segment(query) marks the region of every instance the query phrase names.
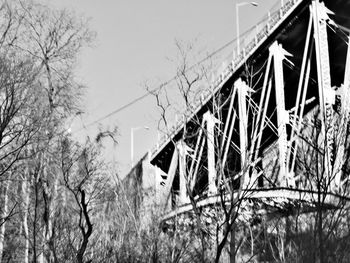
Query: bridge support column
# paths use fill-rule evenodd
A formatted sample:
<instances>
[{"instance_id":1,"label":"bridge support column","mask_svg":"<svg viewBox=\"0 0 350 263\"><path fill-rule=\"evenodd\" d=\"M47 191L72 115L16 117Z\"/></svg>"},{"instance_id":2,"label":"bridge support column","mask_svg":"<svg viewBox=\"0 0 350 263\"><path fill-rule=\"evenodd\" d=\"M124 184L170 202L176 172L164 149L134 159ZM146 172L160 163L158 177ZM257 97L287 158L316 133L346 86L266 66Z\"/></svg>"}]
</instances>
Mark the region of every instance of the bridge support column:
<instances>
[{"instance_id":1,"label":"bridge support column","mask_svg":"<svg viewBox=\"0 0 350 263\"><path fill-rule=\"evenodd\" d=\"M215 151L215 135L214 137L215 129L215 125L220 122L208 111L203 115L203 119L204 119L206 123L207 133L207 151L208 173L208 190L210 195L216 194L217 193L217 189L215 181L216 181L217 174L216 170Z\"/></svg>"},{"instance_id":2,"label":"bridge support column","mask_svg":"<svg viewBox=\"0 0 350 263\"><path fill-rule=\"evenodd\" d=\"M188 193L187 189L189 188L188 186L189 182L187 174L187 157L190 151L194 151L188 147L183 140L182 140L177 143L177 147L179 154L179 205L184 204L189 202Z\"/></svg>"},{"instance_id":3,"label":"bridge support column","mask_svg":"<svg viewBox=\"0 0 350 263\"><path fill-rule=\"evenodd\" d=\"M282 48L282 45L275 42L270 48L270 52L272 53L274 60L274 70L275 80L276 100L277 112L278 134L279 163L280 170L279 174L280 180L280 184L285 187L289 185L294 186L293 179L288 177L287 157L287 153L288 147L286 125L289 121L289 113L286 111L285 106L284 80L283 69L283 60L285 60L287 56L292 56Z\"/></svg>"},{"instance_id":4,"label":"bridge support column","mask_svg":"<svg viewBox=\"0 0 350 263\"><path fill-rule=\"evenodd\" d=\"M322 3L318 0L313 0L311 8L311 12L313 17L314 33L317 67L317 73L319 93L320 107L324 135L325 155L324 159L325 167L324 173L327 181L327 185L331 183L332 177L331 179L333 168L333 153L334 143L333 106L335 102L335 91L331 86L330 64L329 57L329 52L327 30L327 22L331 23L331 20L328 15L333 13L326 8L323 2Z\"/></svg>"},{"instance_id":5,"label":"bridge support column","mask_svg":"<svg viewBox=\"0 0 350 263\"><path fill-rule=\"evenodd\" d=\"M248 123L246 99L249 91L251 90L247 84L240 79L238 79L234 85L238 92L238 99L239 121L239 125L240 147L240 152L242 180L241 185L244 190L255 183L255 179L250 177L249 178L248 165L248 158L247 154L248 146L248 132L247 127Z\"/></svg>"}]
</instances>

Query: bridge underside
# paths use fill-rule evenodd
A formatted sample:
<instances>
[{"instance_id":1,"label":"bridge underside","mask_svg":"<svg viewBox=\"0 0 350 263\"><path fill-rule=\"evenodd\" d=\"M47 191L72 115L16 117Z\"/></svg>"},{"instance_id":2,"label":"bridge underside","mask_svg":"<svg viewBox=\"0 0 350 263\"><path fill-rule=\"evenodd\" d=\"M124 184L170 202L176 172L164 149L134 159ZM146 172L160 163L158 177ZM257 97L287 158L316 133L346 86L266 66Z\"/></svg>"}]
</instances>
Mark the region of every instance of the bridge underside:
<instances>
[{"instance_id":1,"label":"bridge underside","mask_svg":"<svg viewBox=\"0 0 350 263\"><path fill-rule=\"evenodd\" d=\"M247 214L246 210L255 210L254 215L272 217L281 216L286 216L293 215L297 213L310 213L314 212L318 209L315 201L319 193L312 191L284 188L264 188L245 190L245 196L238 198L239 192L236 192L231 195L227 194L225 196L219 195L214 195L200 199L200 198L195 201L196 209L200 210L203 216L209 216L202 212L208 207L220 208L224 205L228 207L233 204L234 206L238 200L243 202L238 209L238 214ZM341 208L350 201L350 199L343 196L332 194L324 194L326 197L323 208L329 210ZM164 223L172 219L189 213L193 213L194 207L190 202L189 204L184 204L167 213L161 218ZM243 221L247 218L237 218ZM242 207L246 211L242 212Z\"/></svg>"},{"instance_id":2,"label":"bridge underside","mask_svg":"<svg viewBox=\"0 0 350 263\"><path fill-rule=\"evenodd\" d=\"M293 206L302 205L304 212L311 211L319 204L321 195L324 209L337 208L338 204L348 200L349 154L348 140L350 101L350 57L349 52L350 4L347 0L311 1L288 0L278 12L271 14L270 18L253 39L231 63L210 88L204 101L188 110L192 114L185 115L186 122L174 129L174 131L153 155L152 164L157 166L166 174L164 204L165 220L182 213L191 212L194 204L199 207L212 206L228 202L232 204L234 200L245 200L244 205L249 201L259 204L259 209L269 214L284 212L291 213ZM233 193L228 200L224 200L229 193Z\"/></svg>"}]
</instances>

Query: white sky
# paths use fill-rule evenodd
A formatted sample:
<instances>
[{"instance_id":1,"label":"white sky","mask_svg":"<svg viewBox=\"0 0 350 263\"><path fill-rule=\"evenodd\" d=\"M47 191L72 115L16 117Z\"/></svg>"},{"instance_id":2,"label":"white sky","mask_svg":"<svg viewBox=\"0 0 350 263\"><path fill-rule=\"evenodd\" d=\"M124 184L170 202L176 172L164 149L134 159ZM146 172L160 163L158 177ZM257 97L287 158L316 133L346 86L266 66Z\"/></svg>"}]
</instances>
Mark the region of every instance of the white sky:
<instances>
[{"instance_id":1,"label":"white sky","mask_svg":"<svg viewBox=\"0 0 350 263\"><path fill-rule=\"evenodd\" d=\"M43 0L51 5L75 10L77 14L82 14L91 18L91 28L97 32L97 39L95 47L83 50L77 68L77 75L87 86L85 101L85 114L82 119L77 119L72 126L73 131L80 130L75 135L82 138L87 135L94 136L99 125L93 125L81 130L83 124L88 124L106 115L146 92L142 84L146 81L158 79L164 82L175 74L174 67L166 58L173 57L177 54L173 40L177 39L187 42L199 37L200 46L211 52L235 38L235 1L244 2L235 0L109 0ZM156 124L159 118L154 98L149 97L100 123L105 127L117 125L119 129L118 146L113 150L111 146L106 149L107 159L117 161L117 168L121 176L125 175L130 167L130 131L132 127L149 126L149 131L140 129L134 133L134 163L146 152L156 144L157 138ZM270 7L281 0L255 0L260 6L254 7L249 5L241 6L239 10L240 24L240 33L252 26L265 15ZM229 53L228 49L222 54L225 58Z\"/></svg>"}]
</instances>

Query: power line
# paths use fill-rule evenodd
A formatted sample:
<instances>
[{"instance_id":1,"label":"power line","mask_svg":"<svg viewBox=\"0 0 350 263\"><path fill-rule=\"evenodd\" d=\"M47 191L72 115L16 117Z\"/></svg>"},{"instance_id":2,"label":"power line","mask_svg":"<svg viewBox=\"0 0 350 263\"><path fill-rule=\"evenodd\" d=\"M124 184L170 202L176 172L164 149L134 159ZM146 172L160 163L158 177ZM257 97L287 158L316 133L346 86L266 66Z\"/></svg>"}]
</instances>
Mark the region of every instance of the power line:
<instances>
[{"instance_id":1,"label":"power line","mask_svg":"<svg viewBox=\"0 0 350 263\"><path fill-rule=\"evenodd\" d=\"M128 108L131 106L147 97L153 93L165 87L177 78L176 74L175 76L164 82L157 87L148 91L142 95L134 99L126 104L99 118L85 125L81 128L75 131L73 131L73 133L78 132L86 128L104 120ZM192 70L195 67L201 64L216 55L236 41L236 38L235 38L219 48L198 62L189 67L186 71Z\"/></svg>"},{"instance_id":2,"label":"power line","mask_svg":"<svg viewBox=\"0 0 350 263\"><path fill-rule=\"evenodd\" d=\"M85 125L79 129L72 132L74 133L78 132L84 129L102 121L128 108L131 106L147 97L153 93L165 87L177 78L177 75L176 75L164 82L157 87L148 91L142 95L138 97L137 97L128 103L97 119ZM236 36L235 38L231 40L205 57L203 59L189 67L186 71L186 72L191 70L195 67L201 64L214 56L222 51L229 46L236 42L237 38ZM247 34L256 28L256 25L254 25L243 32L240 36L241 37ZM264 21L269 18L265 17L261 20L261 21L256 24L262 24ZM275 5L279 3L277 1Z\"/></svg>"},{"instance_id":3,"label":"power line","mask_svg":"<svg viewBox=\"0 0 350 263\"><path fill-rule=\"evenodd\" d=\"M110 117L111 116L116 114L124 110L129 107L145 98L150 95L151 95L151 93L159 90L165 86L166 85L172 82L176 77L176 76L163 83L158 87L153 89L134 99L128 103L120 107L104 116L85 125L81 128L73 132L74 133L93 125Z\"/></svg>"}]
</instances>

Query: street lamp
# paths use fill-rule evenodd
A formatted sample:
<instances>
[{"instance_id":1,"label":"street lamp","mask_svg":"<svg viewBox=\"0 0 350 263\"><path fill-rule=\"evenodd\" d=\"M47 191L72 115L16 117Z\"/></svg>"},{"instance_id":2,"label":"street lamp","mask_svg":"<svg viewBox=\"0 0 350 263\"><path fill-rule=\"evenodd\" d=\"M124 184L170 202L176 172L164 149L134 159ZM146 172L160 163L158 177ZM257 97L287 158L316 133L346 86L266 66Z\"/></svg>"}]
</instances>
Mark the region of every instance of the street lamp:
<instances>
[{"instance_id":1,"label":"street lamp","mask_svg":"<svg viewBox=\"0 0 350 263\"><path fill-rule=\"evenodd\" d=\"M131 140L131 168L133 168L134 151L134 132L141 129L149 130L150 128L147 126L142 126L138 127L135 127L131 128L131 136L130 134Z\"/></svg>"},{"instance_id":2,"label":"street lamp","mask_svg":"<svg viewBox=\"0 0 350 263\"><path fill-rule=\"evenodd\" d=\"M236 27L237 43L237 55L239 54L240 50L240 41L239 24L239 7L246 5L251 5L255 7L259 6L257 2L242 2L240 3L236 3Z\"/></svg>"}]
</instances>

